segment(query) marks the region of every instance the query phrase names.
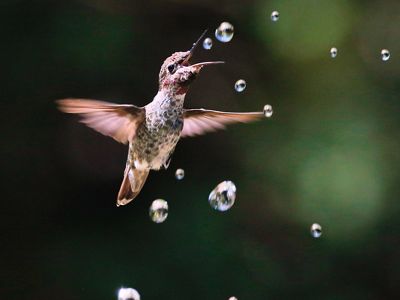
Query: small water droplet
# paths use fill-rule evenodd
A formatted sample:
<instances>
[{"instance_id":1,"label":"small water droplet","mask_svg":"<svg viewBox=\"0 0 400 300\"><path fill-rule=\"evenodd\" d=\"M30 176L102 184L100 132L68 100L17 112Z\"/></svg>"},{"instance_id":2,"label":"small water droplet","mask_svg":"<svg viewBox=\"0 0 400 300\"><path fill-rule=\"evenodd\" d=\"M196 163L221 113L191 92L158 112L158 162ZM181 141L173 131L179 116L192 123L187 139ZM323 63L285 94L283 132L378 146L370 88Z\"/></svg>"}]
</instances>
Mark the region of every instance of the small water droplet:
<instances>
[{"instance_id":1,"label":"small water droplet","mask_svg":"<svg viewBox=\"0 0 400 300\"><path fill-rule=\"evenodd\" d=\"M236 81L235 86L235 90L238 92L243 92L245 90L246 86L246 81L242 79L240 79Z\"/></svg>"},{"instance_id":2,"label":"small water droplet","mask_svg":"<svg viewBox=\"0 0 400 300\"><path fill-rule=\"evenodd\" d=\"M158 199L153 201L150 207L149 211L149 215L152 221L156 223L160 223L164 222L167 218L168 214L168 204L165 200L161 199Z\"/></svg>"},{"instance_id":3,"label":"small water droplet","mask_svg":"<svg viewBox=\"0 0 400 300\"><path fill-rule=\"evenodd\" d=\"M268 118L272 116L273 112L273 109L271 105L268 104L264 106L263 110L265 117L269 117Z\"/></svg>"},{"instance_id":4,"label":"small water droplet","mask_svg":"<svg viewBox=\"0 0 400 300\"><path fill-rule=\"evenodd\" d=\"M322 228L319 224L315 223L313 224L312 225L310 230L312 237L317 238L319 238L322 234Z\"/></svg>"},{"instance_id":5,"label":"small water droplet","mask_svg":"<svg viewBox=\"0 0 400 300\"><path fill-rule=\"evenodd\" d=\"M229 300L239 300L235 297L233 296L228 299Z\"/></svg>"},{"instance_id":6,"label":"small water droplet","mask_svg":"<svg viewBox=\"0 0 400 300\"><path fill-rule=\"evenodd\" d=\"M277 11L273 11L271 14L271 20L275 22L279 20L279 12Z\"/></svg>"},{"instance_id":7,"label":"small water droplet","mask_svg":"<svg viewBox=\"0 0 400 300\"><path fill-rule=\"evenodd\" d=\"M140 300L140 296L138 292L134 289L132 288L121 288L118 293L118 300Z\"/></svg>"},{"instance_id":8,"label":"small water droplet","mask_svg":"<svg viewBox=\"0 0 400 300\"><path fill-rule=\"evenodd\" d=\"M211 38L207 37L208 38L204 39L203 44L203 48L207 50L210 50L212 48L213 42Z\"/></svg>"},{"instance_id":9,"label":"small water droplet","mask_svg":"<svg viewBox=\"0 0 400 300\"><path fill-rule=\"evenodd\" d=\"M221 42L230 42L233 37L234 33L234 29L233 25L228 22L222 22L216 30L215 33L215 37Z\"/></svg>"},{"instance_id":10,"label":"small water droplet","mask_svg":"<svg viewBox=\"0 0 400 300\"><path fill-rule=\"evenodd\" d=\"M338 52L337 48L333 47L330 49L330 54L332 58L335 58L336 57Z\"/></svg>"},{"instance_id":11,"label":"small water droplet","mask_svg":"<svg viewBox=\"0 0 400 300\"><path fill-rule=\"evenodd\" d=\"M185 171L182 169L177 169L175 173L175 176L177 180L181 180L183 179L185 175Z\"/></svg>"},{"instance_id":12,"label":"small water droplet","mask_svg":"<svg viewBox=\"0 0 400 300\"><path fill-rule=\"evenodd\" d=\"M231 208L233 205L235 201L236 197L236 188L235 184L231 181L224 181L220 183L211 191L211 192L209 196L209 204L216 210L221 211L225 211Z\"/></svg>"},{"instance_id":13,"label":"small water droplet","mask_svg":"<svg viewBox=\"0 0 400 300\"><path fill-rule=\"evenodd\" d=\"M390 53L389 50L385 49L382 49L381 52L381 56L383 61L388 61L390 57Z\"/></svg>"}]
</instances>

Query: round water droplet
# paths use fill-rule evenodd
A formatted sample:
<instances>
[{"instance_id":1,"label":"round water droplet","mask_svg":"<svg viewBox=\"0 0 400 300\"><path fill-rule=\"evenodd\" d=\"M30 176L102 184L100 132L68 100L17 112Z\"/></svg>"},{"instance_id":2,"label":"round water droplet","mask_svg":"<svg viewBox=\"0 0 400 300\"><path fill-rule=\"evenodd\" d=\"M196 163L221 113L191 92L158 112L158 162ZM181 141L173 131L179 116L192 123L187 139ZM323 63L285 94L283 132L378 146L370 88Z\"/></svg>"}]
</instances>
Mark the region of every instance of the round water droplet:
<instances>
[{"instance_id":1,"label":"round water droplet","mask_svg":"<svg viewBox=\"0 0 400 300\"><path fill-rule=\"evenodd\" d=\"M238 92L243 92L245 90L246 86L246 81L242 79L240 79L236 81L235 86L235 90Z\"/></svg>"},{"instance_id":2,"label":"round water droplet","mask_svg":"<svg viewBox=\"0 0 400 300\"><path fill-rule=\"evenodd\" d=\"M177 169L175 173L175 176L177 180L181 180L183 179L185 175L185 171L182 169Z\"/></svg>"},{"instance_id":3,"label":"round water droplet","mask_svg":"<svg viewBox=\"0 0 400 300\"><path fill-rule=\"evenodd\" d=\"M271 20L275 22L279 20L279 12L277 11L273 11L271 14Z\"/></svg>"},{"instance_id":4,"label":"round water droplet","mask_svg":"<svg viewBox=\"0 0 400 300\"><path fill-rule=\"evenodd\" d=\"M322 228L319 224L315 223L311 226L310 230L312 237L317 238L319 238L322 234Z\"/></svg>"},{"instance_id":5,"label":"round water droplet","mask_svg":"<svg viewBox=\"0 0 400 300\"><path fill-rule=\"evenodd\" d=\"M233 37L234 33L234 29L233 25L227 22L222 22L219 26L215 31L215 37L221 42L230 42Z\"/></svg>"},{"instance_id":6,"label":"round water droplet","mask_svg":"<svg viewBox=\"0 0 400 300\"><path fill-rule=\"evenodd\" d=\"M332 58L335 58L336 57L338 52L337 48L333 47L330 49L330 54Z\"/></svg>"},{"instance_id":7,"label":"round water droplet","mask_svg":"<svg viewBox=\"0 0 400 300\"><path fill-rule=\"evenodd\" d=\"M229 300L239 300L235 297L233 296L228 299Z\"/></svg>"},{"instance_id":8,"label":"round water droplet","mask_svg":"<svg viewBox=\"0 0 400 300\"><path fill-rule=\"evenodd\" d=\"M383 61L388 61L390 57L390 53L389 50L385 49L382 49L381 52L381 56Z\"/></svg>"},{"instance_id":9,"label":"round water droplet","mask_svg":"<svg viewBox=\"0 0 400 300\"><path fill-rule=\"evenodd\" d=\"M152 221L156 223L160 223L164 222L167 218L168 214L168 204L165 200L161 199L158 199L153 201L150 207L149 212L150 217Z\"/></svg>"},{"instance_id":10,"label":"round water droplet","mask_svg":"<svg viewBox=\"0 0 400 300\"><path fill-rule=\"evenodd\" d=\"M235 201L236 195L236 188L235 184L231 181L223 181L214 188L211 192L209 196L209 202L211 206L212 207L216 210L221 211L225 211L231 208L233 205Z\"/></svg>"},{"instance_id":11,"label":"round water droplet","mask_svg":"<svg viewBox=\"0 0 400 300\"><path fill-rule=\"evenodd\" d=\"M134 289L132 288L121 288L118 293L118 300L140 300L140 296L138 292Z\"/></svg>"},{"instance_id":12,"label":"round water droplet","mask_svg":"<svg viewBox=\"0 0 400 300\"><path fill-rule=\"evenodd\" d=\"M212 47L213 43L212 39L208 37L209 38L204 39L203 44L203 48L207 50L210 50Z\"/></svg>"},{"instance_id":13,"label":"round water droplet","mask_svg":"<svg viewBox=\"0 0 400 300\"><path fill-rule=\"evenodd\" d=\"M272 106L267 104L267 105L264 106L263 110L265 117L269 117L268 118L272 116L273 112L273 110Z\"/></svg>"}]
</instances>

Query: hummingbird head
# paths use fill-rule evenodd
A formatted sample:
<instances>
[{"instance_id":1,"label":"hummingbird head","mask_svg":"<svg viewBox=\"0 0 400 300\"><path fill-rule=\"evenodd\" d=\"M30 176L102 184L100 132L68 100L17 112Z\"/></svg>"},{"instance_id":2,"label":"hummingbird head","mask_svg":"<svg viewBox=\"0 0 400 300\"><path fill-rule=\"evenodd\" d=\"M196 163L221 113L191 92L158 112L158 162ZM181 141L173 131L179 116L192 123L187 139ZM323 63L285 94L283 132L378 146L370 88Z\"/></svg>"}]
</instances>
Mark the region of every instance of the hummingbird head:
<instances>
[{"instance_id":1,"label":"hummingbird head","mask_svg":"<svg viewBox=\"0 0 400 300\"><path fill-rule=\"evenodd\" d=\"M203 37L207 31L206 29L200 37L193 45L189 51L181 52L176 52L166 59L163 64L160 71L159 78L159 90L163 89L167 89L177 94L182 94L186 93L190 84L196 77L199 73L203 66L212 64L216 64L223 63L222 61L204 62L198 63L190 66L190 60L193 55L194 51Z\"/></svg>"}]
</instances>

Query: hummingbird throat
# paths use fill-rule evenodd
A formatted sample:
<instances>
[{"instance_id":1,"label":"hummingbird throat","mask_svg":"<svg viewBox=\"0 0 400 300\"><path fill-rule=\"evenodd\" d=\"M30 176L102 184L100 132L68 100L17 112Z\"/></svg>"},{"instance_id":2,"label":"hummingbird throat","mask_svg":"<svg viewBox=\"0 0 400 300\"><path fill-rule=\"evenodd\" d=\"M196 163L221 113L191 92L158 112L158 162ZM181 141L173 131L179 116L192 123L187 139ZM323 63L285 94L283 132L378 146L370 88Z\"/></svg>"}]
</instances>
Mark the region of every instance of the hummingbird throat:
<instances>
[{"instance_id":1,"label":"hummingbird throat","mask_svg":"<svg viewBox=\"0 0 400 300\"><path fill-rule=\"evenodd\" d=\"M182 86L178 88L175 93L177 95L181 95L185 96L185 95L187 92L189 88L189 86Z\"/></svg>"},{"instance_id":2,"label":"hummingbird throat","mask_svg":"<svg viewBox=\"0 0 400 300\"><path fill-rule=\"evenodd\" d=\"M159 92L155 98L155 103L158 103L158 109L164 110L177 109L183 109L183 106L186 93L187 89L186 87L186 91L185 91L179 88L179 89L172 91L169 89L163 89Z\"/></svg>"}]
</instances>

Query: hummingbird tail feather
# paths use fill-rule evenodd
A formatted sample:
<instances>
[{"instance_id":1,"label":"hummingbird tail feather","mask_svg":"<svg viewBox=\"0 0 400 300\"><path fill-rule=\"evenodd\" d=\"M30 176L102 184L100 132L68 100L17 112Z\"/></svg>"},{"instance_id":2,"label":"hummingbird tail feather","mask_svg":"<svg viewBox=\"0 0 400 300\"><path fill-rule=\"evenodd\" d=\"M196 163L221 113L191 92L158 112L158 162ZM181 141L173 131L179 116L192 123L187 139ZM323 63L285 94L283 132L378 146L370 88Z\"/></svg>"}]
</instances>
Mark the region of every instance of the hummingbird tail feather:
<instances>
[{"instance_id":1,"label":"hummingbird tail feather","mask_svg":"<svg viewBox=\"0 0 400 300\"><path fill-rule=\"evenodd\" d=\"M132 201L140 192L149 174L149 170L139 170L131 166L127 165L124 173L124 177L118 194L117 202L117 206L125 205Z\"/></svg>"}]
</instances>

